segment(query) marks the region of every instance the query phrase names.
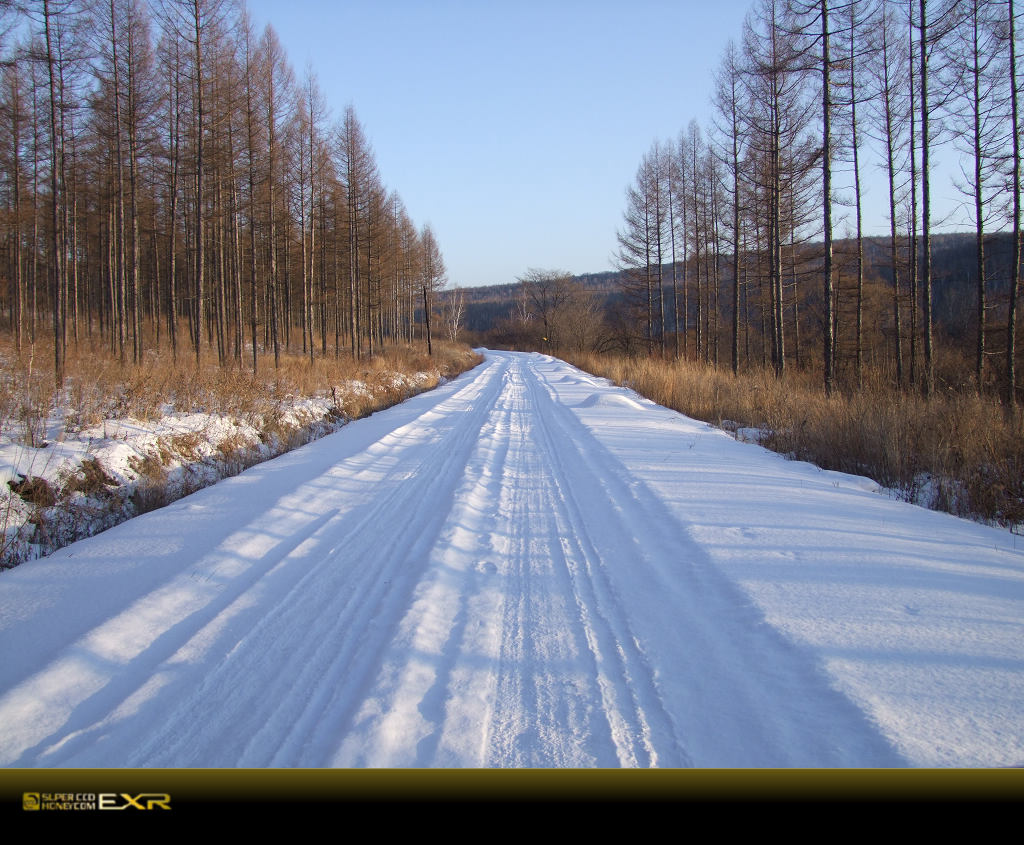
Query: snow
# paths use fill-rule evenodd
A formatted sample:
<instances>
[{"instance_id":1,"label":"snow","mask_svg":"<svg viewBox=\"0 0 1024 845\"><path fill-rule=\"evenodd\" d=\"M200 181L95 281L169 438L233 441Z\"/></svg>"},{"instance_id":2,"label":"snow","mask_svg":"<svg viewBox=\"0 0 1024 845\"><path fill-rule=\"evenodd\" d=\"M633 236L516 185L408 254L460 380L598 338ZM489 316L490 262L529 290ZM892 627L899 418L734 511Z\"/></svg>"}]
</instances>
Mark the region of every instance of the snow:
<instances>
[{"instance_id":1,"label":"snow","mask_svg":"<svg viewBox=\"0 0 1024 845\"><path fill-rule=\"evenodd\" d=\"M332 396L264 398L258 410L232 414L199 411L181 412L166 404L157 419L111 418L91 426L78 426L64 408L53 408L39 426L43 440L29 437L25 424L10 420L0 427L0 568L45 554L79 537L90 536L136 515L150 498L168 502L288 450L295 443L315 439L348 423L343 407L352 398L373 396L373 390L360 380L350 380L332 388ZM436 377L423 371L410 375L386 372L377 390L421 390ZM57 507L41 507L12 491L11 486L31 478L31 484L44 484ZM103 472L88 471L91 461Z\"/></svg>"},{"instance_id":2,"label":"snow","mask_svg":"<svg viewBox=\"0 0 1024 845\"><path fill-rule=\"evenodd\" d=\"M870 481L793 462L544 356L489 352L485 364L451 382L162 508L0 575L0 764L31 767L622 766L1006 766L1024 763L1024 558L1015 535L893 500Z\"/></svg>"}]
</instances>

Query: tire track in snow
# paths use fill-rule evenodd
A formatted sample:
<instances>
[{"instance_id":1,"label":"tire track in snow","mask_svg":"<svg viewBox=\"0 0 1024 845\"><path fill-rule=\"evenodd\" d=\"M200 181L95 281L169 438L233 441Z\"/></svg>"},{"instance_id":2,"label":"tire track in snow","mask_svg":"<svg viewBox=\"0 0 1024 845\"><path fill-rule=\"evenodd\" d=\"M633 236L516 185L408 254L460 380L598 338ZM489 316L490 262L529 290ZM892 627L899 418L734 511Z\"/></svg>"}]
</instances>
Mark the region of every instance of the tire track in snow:
<instances>
[{"instance_id":1,"label":"tire track in snow","mask_svg":"<svg viewBox=\"0 0 1024 845\"><path fill-rule=\"evenodd\" d=\"M565 565L571 576L572 589L598 672L602 698L621 766L689 766L693 764L665 711L653 678L653 672L630 626L627 612L607 577L608 566L634 569L642 562L643 552L635 543L607 542L608 534L595 534L595 524L620 539L634 537L637 525L625 523L614 498L606 494L605 482L590 468L588 457L563 427L551 425L556 421L553 398L540 384L534 369L528 375L529 392L549 463L549 476L557 494ZM581 504L573 490L587 491L586 504Z\"/></svg>"},{"instance_id":2,"label":"tire track in snow","mask_svg":"<svg viewBox=\"0 0 1024 845\"><path fill-rule=\"evenodd\" d=\"M264 744L261 757L248 751L264 726L291 722L298 695L308 693L307 708L324 699L317 668L336 682L343 676L348 683L371 670L374 657L390 638L390 629L373 625L374 618L390 619L415 584L414 571L402 571L417 549L396 553L409 536L400 532L382 538L379 525L408 523L412 531L438 519L432 497L448 497L460 461L477 437L471 421L483 416L496 395L492 373L462 380L430 411L396 429L279 502L260 522L228 537L216 551L164 586L86 635L62 658L18 689L12 707L19 712L26 697L35 709L47 711L50 721L38 720L44 734L37 746L25 748L15 764L28 765L37 757L43 765L208 765L202 755L216 748L217 759L239 759L250 765L269 765ZM82 671L68 671L68 661L96 664L102 646L119 650L120 671L94 672L84 685ZM103 757L103 738L116 726L120 734L134 734L132 757ZM344 487L349 511L315 516L339 487ZM422 448L425 420L439 424L432 434L436 449ZM228 652L215 667L203 662L205 654L218 648ZM265 677L267 693L252 700L253 677ZM278 540L267 539L278 520L290 530ZM417 443L402 462L398 457L411 439ZM140 625L140 606L155 608Z\"/></svg>"},{"instance_id":3,"label":"tire track in snow","mask_svg":"<svg viewBox=\"0 0 1024 845\"><path fill-rule=\"evenodd\" d=\"M333 763L337 765L641 766L688 763L652 690L635 691L648 674L619 608L600 579L601 562L591 544L574 536L585 528L555 452L561 447L542 423L543 394L517 359L504 372L502 393L485 424L425 579L356 721Z\"/></svg>"},{"instance_id":4,"label":"tire track in snow","mask_svg":"<svg viewBox=\"0 0 1024 845\"><path fill-rule=\"evenodd\" d=\"M501 597L479 587L479 565L488 555L485 529L508 446L507 439L496 435L502 421L508 375L508 362L501 362L501 387L487 409L487 418L478 430L471 453L462 460L463 478L448 500L453 503L441 530L432 536L428 567L396 629L395 638L380 657L381 669L354 716L349 730L330 762L338 766L428 766L444 743L442 754L453 765L472 765L481 751L461 735L469 722L485 722L490 680L486 672L482 677L459 677L458 662L466 663L464 652L471 651L470 662L488 659L487 622L500 607ZM461 700L483 702L483 710L473 719L460 712L453 718L460 724L445 744L441 727L445 709L459 711L451 702ZM472 606L474 621L469 635L478 641L465 644Z\"/></svg>"},{"instance_id":5,"label":"tire track in snow","mask_svg":"<svg viewBox=\"0 0 1024 845\"><path fill-rule=\"evenodd\" d=\"M360 497L369 500L355 519L339 521L325 549L312 556L312 567L278 605L271 616L261 620L241 645L245 650L233 667L234 681L245 687L247 667L265 650L280 651L280 637L292 639L288 667L294 671L277 674L261 705L244 713L254 730L241 755L239 765L258 766L327 765L334 743L394 633L394 623L409 600L426 563L426 554L445 514L436 508L437 501L449 499L468 452L479 437L479 426L498 394L494 386L499 365L410 423L389 433L353 460L340 463L330 470L331 480L367 488ZM294 623L309 616L313 624L307 629ZM208 682L213 689L225 682L213 676ZM390 474L395 483L384 485ZM431 435L423 437L428 424ZM297 711L296 700L304 702Z\"/></svg>"},{"instance_id":6,"label":"tire track in snow","mask_svg":"<svg viewBox=\"0 0 1024 845\"><path fill-rule=\"evenodd\" d=\"M564 617L553 626L542 609L547 598L533 591L537 528L527 520L543 511L540 506L526 507L540 478L524 460L525 411L522 399L522 381L515 363L504 371L502 393L484 427L432 560L432 564L386 658L373 690L361 708L356 731L346 739L333 763L337 765L523 765L592 763L591 759L570 755L550 741L542 751L539 733L558 734L556 719L538 716L545 687L536 678L546 665L532 653L549 647L564 634ZM507 742L495 761L494 744Z\"/></svg>"},{"instance_id":7,"label":"tire track in snow","mask_svg":"<svg viewBox=\"0 0 1024 845\"><path fill-rule=\"evenodd\" d=\"M491 720L497 678L494 666L499 657L502 617L507 596L502 586L503 557L494 522L494 506L502 494L504 475L510 452L508 395L511 367L502 373L502 391L481 434L476 452L468 463L466 475L449 516L448 526L435 550L436 561L461 582L459 610L446 643L434 682L423 698L421 713L432 716L436 728L416 746L418 765L451 766L483 766L487 745L487 727Z\"/></svg>"},{"instance_id":8,"label":"tire track in snow","mask_svg":"<svg viewBox=\"0 0 1024 845\"><path fill-rule=\"evenodd\" d=\"M686 743L688 755L696 765L735 766L897 766L906 764L856 705L833 688L824 673L801 651L768 624L742 591L717 570L704 551L690 537L685 526L648 487L634 468L627 468L576 414L562 387L569 364L542 356L547 360L533 369L547 397L550 413L539 416L552 423L566 460L564 476L574 489L604 490L604 496L589 495L588 500L613 502L612 511L599 516L587 512L576 536L614 545L628 538L637 552L602 570L608 595L627 606L620 619L632 621L637 635L623 633L620 642L632 641L638 654L646 689L665 707L674 734ZM603 391L616 391L606 401L622 399L642 407L663 410L649 401L628 398L624 389L605 386L582 373L574 382ZM594 405L593 394L578 404L580 408ZM759 735L758 743L751 747L750 736ZM606 531L617 519L618 531Z\"/></svg>"},{"instance_id":9,"label":"tire track in snow","mask_svg":"<svg viewBox=\"0 0 1024 845\"><path fill-rule=\"evenodd\" d=\"M514 382L510 386L512 415L511 435L516 459L507 466L503 489L510 492L500 511L505 515L510 574L508 611L505 615L498 697L491 727L487 765L546 766L606 766L618 764L611 726L604 710L594 704L600 698L599 677L589 645L591 638L584 618L579 614L564 554L564 526L557 516L564 506L550 476L550 460L539 432L520 360L513 363Z\"/></svg>"}]
</instances>

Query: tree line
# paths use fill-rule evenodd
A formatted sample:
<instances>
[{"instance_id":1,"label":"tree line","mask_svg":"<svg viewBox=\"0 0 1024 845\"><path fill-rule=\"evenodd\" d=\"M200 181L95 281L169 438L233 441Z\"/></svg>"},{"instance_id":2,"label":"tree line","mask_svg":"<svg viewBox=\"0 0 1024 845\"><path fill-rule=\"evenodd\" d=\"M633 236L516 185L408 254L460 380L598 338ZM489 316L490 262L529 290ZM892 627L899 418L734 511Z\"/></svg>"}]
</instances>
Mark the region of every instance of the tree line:
<instances>
[{"instance_id":1,"label":"tree line","mask_svg":"<svg viewBox=\"0 0 1024 845\"><path fill-rule=\"evenodd\" d=\"M1017 311L1020 283L1020 86L1016 70L1019 23L1011 0L759 0L746 19L741 44L729 43L715 75L712 125L703 128L694 120L675 140L651 144L627 193L617 261L629 274L623 291L631 305L635 339L649 352L719 362L727 346L733 372L759 358L782 377L789 365L820 367L825 393L837 391L840 372L855 386L862 384L868 363L884 368L896 385L931 395L936 389L936 336L931 237L939 224L933 210L935 150L952 150L961 165L953 183L974 223L973 313L963 319L971 336L972 378L979 389L998 391L1011 407L1018 401ZM864 188L869 168L880 168L887 184L888 234L885 255L873 254L865 234ZM991 250L995 237L1011 239L1010 255ZM836 253L838 215L845 217L843 249Z\"/></svg>"},{"instance_id":2,"label":"tree line","mask_svg":"<svg viewBox=\"0 0 1024 845\"><path fill-rule=\"evenodd\" d=\"M57 385L61 385L67 347L85 337L101 337L123 361L140 361L148 348L169 348L176 357L214 355L222 364L259 367L261 354L278 363L283 350L300 348L308 357L370 354L387 340L411 340L447 278L442 254L430 226L415 227L399 195L384 186L369 143L352 106L332 122L314 71L297 79L272 26L257 34L247 12L228 0L34 0L19 5L0 1L0 271L0 313L20 349L44 332L53 336Z\"/></svg>"}]
</instances>

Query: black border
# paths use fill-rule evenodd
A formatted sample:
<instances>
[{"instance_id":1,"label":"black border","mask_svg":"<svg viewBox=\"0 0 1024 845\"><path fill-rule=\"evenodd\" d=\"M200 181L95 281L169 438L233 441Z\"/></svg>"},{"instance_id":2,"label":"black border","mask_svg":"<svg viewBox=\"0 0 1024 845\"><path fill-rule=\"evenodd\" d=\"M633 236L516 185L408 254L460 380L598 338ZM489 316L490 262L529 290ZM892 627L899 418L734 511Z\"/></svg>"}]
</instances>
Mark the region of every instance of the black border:
<instances>
[{"instance_id":1,"label":"black border","mask_svg":"<svg viewBox=\"0 0 1024 845\"><path fill-rule=\"evenodd\" d=\"M552 803L787 803L912 802L917 803L1024 802L1024 769L943 770L809 770L805 769L591 770L521 769L511 770L438 769L384 770L127 769L86 769L44 770L16 769L0 771L0 810L8 819L13 812L24 817L80 817L84 815L167 817L167 812L155 809L146 814L130 808L118 813L95 811L32 811L22 809L23 793L169 793L172 815L229 807L259 809L302 807L312 809L348 804Z\"/></svg>"}]
</instances>

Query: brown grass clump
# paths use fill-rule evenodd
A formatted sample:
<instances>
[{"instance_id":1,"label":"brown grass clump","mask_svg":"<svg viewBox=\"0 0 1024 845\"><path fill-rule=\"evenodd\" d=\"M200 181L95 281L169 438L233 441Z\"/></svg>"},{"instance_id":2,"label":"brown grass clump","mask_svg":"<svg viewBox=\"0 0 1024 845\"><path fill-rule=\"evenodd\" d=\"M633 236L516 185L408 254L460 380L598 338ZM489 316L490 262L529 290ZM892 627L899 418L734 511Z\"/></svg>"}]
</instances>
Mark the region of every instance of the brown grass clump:
<instances>
[{"instance_id":1,"label":"brown grass clump","mask_svg":"<svg viewBox=\"0 0 1024 845\"><path fill-rule=\"evenodd\" d=\"M165 445L159 443L156 449L143 455L131 457L128 461L130 467L136 474L141 485L155 481L162 482L166 476L166 467L170 462L171 456Z\"/></svg>"},{"instance_id":2,"label":"brown grass clump","mask_svg":"<svg viewBox=\"0 0 1024 845\"><path fill-rule=\"evenodd\" d=\"M149 472L140 478L131 496L131 501L135 515L139 515L165 506L175 500L175 496L167 481L167 473L163 466L157 464L148 467Z\"/></svg>"},{"instance_id":3,"label":"brown grass clump","mask_svg":"<svg viewBox=\"0 0 1024 845\"><path fill-rule=\"evenodd\" d=\"M225 477L236 475L258 462L260 458L260 453L248 439L240 433L234 433L222 439L216 446L219 462L222 468L222 472Z\"/></svg>"},{"instance_id":4,"label":"brown grass clump","mask_svg":"<svg viewBox=\"0 0 1024 845\"><path fill-rule=\"evenodd\" d=\"M88 458L83 460L76 470L66 475L62 481L61 496L68 497L78 493L89 496L104 492L106 488L116 486L118 482L106 472L97 458Z\"/></svg>"},{"instance_id":5,"label":"brown grass clump","mask_svg":"<svg viewBox=\"0 0 1024 845\"><path fill-rule=\"evenodd\" d=\"M202 447L205 443L206 439L201 431L189 431L169 436L169 449L184 462L194 462L202 459Z\"/></svg>"},{"instance_id":6,"label":"brown grass clump","mask_svg":"<svg viewBox=\"0 0 1024 845\"><path fill-rule=\"evenodd\" d=\"M17 480L13 479L8 481L8 485L11 491L19 496L23 501L38 508L45 508L54 505L57 500L57 494L46 479L39 477L21 475Z\"/></svg>"},{"instance_id":7,"label":"brown grass clump","mask_svg":"<svg viewBox=\"0 0 1024 845\"><path fill-rule=\"evenodd\" d=\"M762 445L822 467L869 477L928 507L1014 527L1024 522L1024 417L1019 413L1010 418L998 401L966 388L947 390L929 399L888 387L881 378L867 379L863 390L825 397L820 386L809 374L796 372L779 381L769 370L752 370L735 377L731 373L692 362L586 355L572 359L580 368L630 388L664 406L733 431L740 427L760 428Z\"/></svg>"}]
</instances>

